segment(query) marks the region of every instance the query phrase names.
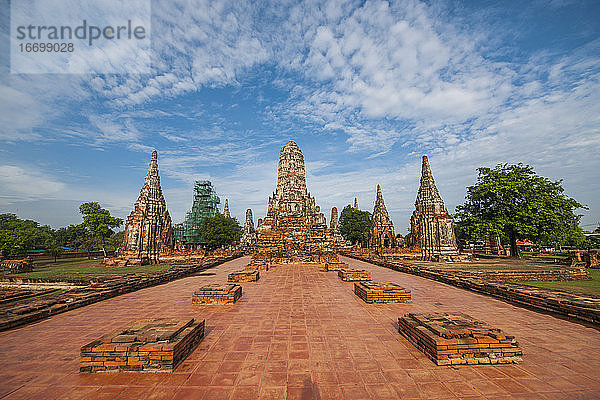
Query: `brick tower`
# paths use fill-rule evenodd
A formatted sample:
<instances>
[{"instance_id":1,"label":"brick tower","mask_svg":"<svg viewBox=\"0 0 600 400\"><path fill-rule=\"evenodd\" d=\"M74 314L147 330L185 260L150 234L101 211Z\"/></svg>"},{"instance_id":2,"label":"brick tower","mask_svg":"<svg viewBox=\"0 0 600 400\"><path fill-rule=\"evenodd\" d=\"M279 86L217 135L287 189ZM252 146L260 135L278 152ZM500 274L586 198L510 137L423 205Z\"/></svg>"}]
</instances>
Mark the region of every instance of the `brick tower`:
<instances>
[{"instance_id":1,"label":"brick tower","mask_svg":"<svg viewBox=\"0 0 600 400\"><path fill-rule=\"evenodd\" d=\"M246 214L243 233L240 240L241 244L245 246L251 246L255 244L257 240L257 237L253 221L253 214L251 209L247 209Z\"/></svg>"},{"instance_id":2,"label":"brick tower","mask_svg":"<svg viewBox=\"0 0 600 400\"><path fill-rule=\"evenodd\" d=\"M395 241L394 227L387 210L384 201L380 185L377 185L377 191L375 204L372 218L371 235L369 245L372 249L389 248L394 247Z\"/></svg>"},{"instance_id":3,"label":"brick tower","mask_svg":"<svg viewBox=\"0 0 600 400\"><path fill-rule=\"evenodd\" d=\"M291 140L281 149L279 159L277 185L276 189L268 201L267 215L256 229L258 238L256 252L250 264L310 262L319 262L324 255L331 253L331 236L324 216L315 200L307 190L305 174L305 166L303 154L295 142Z\"/></svg>"},{"instance_id":4,"label":"brick tower","mask_svg":"<svg viewBox=\"0 0 600 400\"><path fill-rule=\"evenodd\" d=\"M435 184L427 156L423 156L422 165L422 173L420 185L415 204L415 210L412 215L411 220L411 224L410 245L421 250L422 259L429 260L448 259L458 255L458 248L451 217L445 207L443 201Z\"/></svg>"},{"instance_id":5,"label":"brick tower","mask_svg":"<svg viewBox=\"0 0 600 400\"><path fill-rule=\"evenodd\" d=\"M174 235L171 220L161 188L157 159L157 152L153 150L145 181L133 210L127 219L125 228L123 244L119 252L119 256L130 259L130 263L159 263L159 253L168 253L173 249Z\"/></svg>"}]
</instances>

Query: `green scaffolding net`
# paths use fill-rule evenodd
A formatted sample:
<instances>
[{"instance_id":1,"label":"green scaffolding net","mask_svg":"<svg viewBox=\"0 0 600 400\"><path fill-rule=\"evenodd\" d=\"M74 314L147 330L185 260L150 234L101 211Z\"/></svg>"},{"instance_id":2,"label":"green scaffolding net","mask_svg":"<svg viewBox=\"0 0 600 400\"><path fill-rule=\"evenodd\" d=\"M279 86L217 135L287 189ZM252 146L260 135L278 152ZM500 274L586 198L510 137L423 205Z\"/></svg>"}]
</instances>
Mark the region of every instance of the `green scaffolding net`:
<instances>
[{"instance_id":1,"label":"green scaffolding net","mask_svg":"<svg viewBox=\"0 0 600 400\"><path fill-rule=\"evenodd\" d=\"M194 185L194 198L192 208L186 215L184 224L177 224L174 230L175 238L185 243L192 244L202 244L202 239L200 229L205 218L215 216L218 212L218 206L220 199L217 195L210 181L196 181Z\"/></svg>"}]
</instances>

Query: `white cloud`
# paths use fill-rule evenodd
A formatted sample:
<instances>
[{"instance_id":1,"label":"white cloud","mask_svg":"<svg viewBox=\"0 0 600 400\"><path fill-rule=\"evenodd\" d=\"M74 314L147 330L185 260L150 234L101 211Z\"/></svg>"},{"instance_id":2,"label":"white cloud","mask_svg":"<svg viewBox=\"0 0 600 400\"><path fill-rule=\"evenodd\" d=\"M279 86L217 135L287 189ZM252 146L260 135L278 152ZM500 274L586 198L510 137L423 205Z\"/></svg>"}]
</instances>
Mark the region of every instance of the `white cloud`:
<instances>
[{"instance_id":1,"label":"white cloud","mask_svg":"<svg viewBox=\"0 0 600 400\"><path fill-rule=\"evenodd\" d=\"M133 125L133 121L126 118L122 125L116 122L110 117L103 117L95 115L91 115L89 118L90 122L100 131L100 135L95 140L99 142L135 142L143 136Z\"/></svg>"},{"instance_id":2,"label":"white cloud","mask_svg":"<svg viewBox=\"0 0 600 400\"><path fill-rule=\"evenodd\" d=\"M0 165L0 187L2 187L2 193L0 196L0 202L4 205L8 204L16 199L24 200L25 199L34 199L46 196L51 196L65 189L65 184L57 180L38 171L27 169L14 165Z\"/></svg>"}]
</instances>

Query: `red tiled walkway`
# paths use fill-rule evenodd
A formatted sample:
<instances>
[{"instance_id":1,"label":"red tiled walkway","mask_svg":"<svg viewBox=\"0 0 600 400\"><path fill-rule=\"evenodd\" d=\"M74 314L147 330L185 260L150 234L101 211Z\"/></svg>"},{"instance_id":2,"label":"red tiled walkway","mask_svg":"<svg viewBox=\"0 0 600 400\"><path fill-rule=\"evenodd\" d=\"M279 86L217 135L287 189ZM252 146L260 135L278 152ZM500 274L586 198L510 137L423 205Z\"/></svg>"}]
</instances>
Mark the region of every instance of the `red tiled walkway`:
<instances>
[{"instance_id":1,"label":"red tiled walkway","mask_svg":"<svg viewBox=\"0 0 600 400\"><path fill-rule=\"evenodd\" d=\"M117 297L63 314L13 331L0 333L0 397L10 399L38 398L43 399L142 399L254 399L258 398L287 399L452 398L470 399L583 398L600 398L600 332L581 325L523 309L486 297L436 282L348 259L349 264L370 270L374 280L394 281L412 290L413 304L367 305L353 294L353 284L339 281L335 272L321 272L317 266L279 266L261 274L260 282L244 284L244 295L238 303L228 306L191 306L191 295L196 287L207 282L224 282L229 272L243 268L249 258L241 258L191 277ZM78 374L78 358L80 346L134 319L150 317L193 317L206 319L207 335L201 344L173 374ZM515 335L523 348L524 361L521 365L437 367L397 333L397 317L409 311L464 311Z\"/></svg>"}]
</instances>

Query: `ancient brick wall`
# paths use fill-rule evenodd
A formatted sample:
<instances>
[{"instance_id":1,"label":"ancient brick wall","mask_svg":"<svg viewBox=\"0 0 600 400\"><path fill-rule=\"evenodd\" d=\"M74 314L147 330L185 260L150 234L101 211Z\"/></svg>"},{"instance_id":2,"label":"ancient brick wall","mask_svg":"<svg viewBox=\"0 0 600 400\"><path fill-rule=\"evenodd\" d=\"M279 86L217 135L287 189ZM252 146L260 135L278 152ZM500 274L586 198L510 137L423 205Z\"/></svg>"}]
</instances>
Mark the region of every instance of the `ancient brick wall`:
<instances>
[{"instance_id":1,"label":"ancient brick wall","mask_svg":"<svg viewBox=\"0 0 600 400\"><path fill-rule=\"evenodd\" d=\"M33 263L31 259L28 258L20 260L6 260L0 261L0 273L4 273L13 274L29 272L33 271Z\"/></svg>"}]
</instances>

